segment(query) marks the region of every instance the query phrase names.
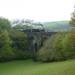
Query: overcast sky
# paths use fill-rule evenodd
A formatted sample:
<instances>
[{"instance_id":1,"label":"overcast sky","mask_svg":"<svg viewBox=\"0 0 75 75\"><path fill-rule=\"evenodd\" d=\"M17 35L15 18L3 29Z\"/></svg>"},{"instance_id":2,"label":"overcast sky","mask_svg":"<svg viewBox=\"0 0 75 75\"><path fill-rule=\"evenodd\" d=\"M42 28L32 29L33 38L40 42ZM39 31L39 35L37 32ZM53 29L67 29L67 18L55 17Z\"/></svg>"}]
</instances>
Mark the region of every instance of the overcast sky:
<instances>
[{"instance_id":1,"label":"overcast sky","mask_svg":"<svg viewBox=\"0 0 75 75\"><path fill-rule=\"evenodd\" d=\"M0 0L0 16L7 17L5 18L11 19L15 19L19 18L20 19L24 18L27 19L32 19L38 21L52 21L65 20L69 20L72 12L73 12L74 2L75 4L74 0Z\"/></svg>"}]
</instances>

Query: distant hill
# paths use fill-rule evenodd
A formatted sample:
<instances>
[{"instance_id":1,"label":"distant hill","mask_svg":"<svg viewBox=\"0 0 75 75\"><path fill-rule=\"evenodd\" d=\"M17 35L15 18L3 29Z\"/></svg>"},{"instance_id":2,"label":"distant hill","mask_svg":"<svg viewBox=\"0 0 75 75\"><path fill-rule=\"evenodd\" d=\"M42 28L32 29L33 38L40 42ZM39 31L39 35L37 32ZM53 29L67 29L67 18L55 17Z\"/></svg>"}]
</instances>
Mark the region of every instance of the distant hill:
<instances>
[{"instance_id":1,"label":"distant hill","mask_svg":"<svg viewBox=\"0 0 75 75\"><path fill-rule=\"evenodd\" d=\"M51 32L56 31L67 31L71 29L72 27L69 23L69 21L58 21L54 22L45 22L43 23L44 27L46 30Z\"/></svg>"}]
</instances>

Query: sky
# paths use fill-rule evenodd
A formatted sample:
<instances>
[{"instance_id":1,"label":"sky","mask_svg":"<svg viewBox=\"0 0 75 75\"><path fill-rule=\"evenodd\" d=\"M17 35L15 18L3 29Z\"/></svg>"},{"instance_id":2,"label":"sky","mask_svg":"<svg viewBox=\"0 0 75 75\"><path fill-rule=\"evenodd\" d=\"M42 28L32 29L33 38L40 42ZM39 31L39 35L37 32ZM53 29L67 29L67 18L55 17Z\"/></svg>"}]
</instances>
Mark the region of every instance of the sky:
<instances>
[{"instance_id":1,"label":"sky","mask_svg":"<svg viewBox=\"0 0 75 75\"><path fill-rule=\"evenodd\" d=\"M66 20L70 20L71 14L72 13L74 9L74 5L75 1L73 0L0 0L0 16L7 18L11 20L16 19L29 19L37 21L53 21Z\"/></svg>"}]
</instances>

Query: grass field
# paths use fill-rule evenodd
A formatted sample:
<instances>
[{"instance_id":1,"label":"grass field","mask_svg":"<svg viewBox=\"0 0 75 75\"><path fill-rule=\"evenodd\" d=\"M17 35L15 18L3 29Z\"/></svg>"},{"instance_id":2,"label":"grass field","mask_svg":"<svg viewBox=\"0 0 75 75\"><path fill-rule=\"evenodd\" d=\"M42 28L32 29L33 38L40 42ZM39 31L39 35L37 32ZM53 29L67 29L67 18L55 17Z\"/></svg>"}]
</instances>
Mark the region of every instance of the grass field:
<instances>
[{"instance_id":1,"label":"grass field","mask_svg":"<svg viewBox=\"0 0 75 75\"><path fill-rule=\"evenodd\" d=\"M26 60L28 61L15 61L4 63L0 63L0 75L75 75L75 60L72 60L61 62L45 63L38 63L40 62L36 63L35 63L30 60Z\"/></svg>"}]
</instances>

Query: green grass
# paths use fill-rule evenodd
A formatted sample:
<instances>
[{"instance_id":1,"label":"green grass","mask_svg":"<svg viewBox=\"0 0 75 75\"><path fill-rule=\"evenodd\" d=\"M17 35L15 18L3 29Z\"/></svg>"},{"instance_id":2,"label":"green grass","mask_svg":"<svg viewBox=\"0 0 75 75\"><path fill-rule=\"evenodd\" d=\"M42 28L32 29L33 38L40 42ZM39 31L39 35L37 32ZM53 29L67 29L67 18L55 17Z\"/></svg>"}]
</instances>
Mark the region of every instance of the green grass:
<instances>
[{"instance_id":1,"label":"green grass","mask_svg":"<svg viewBox=\"0 0 75 75\"><path fill-rule=\"evenodd\" d=\"M75 75L75 60L72 60L60 62L46 63L38 63L40 62L36 63L35 63L30 60L26 60L28 61L15 61L4 63L0 63L0 75Z\"/></svg>"}]
</instances>

